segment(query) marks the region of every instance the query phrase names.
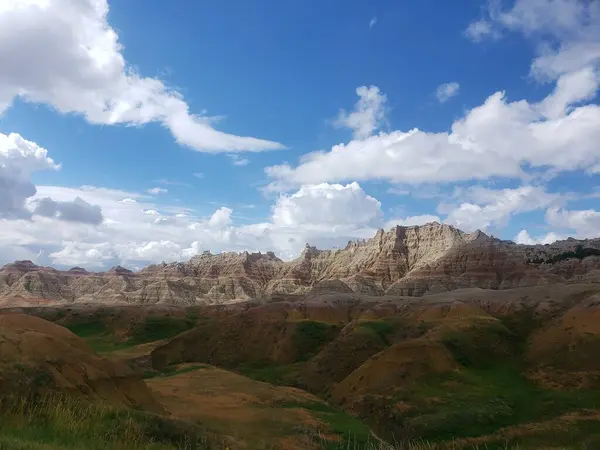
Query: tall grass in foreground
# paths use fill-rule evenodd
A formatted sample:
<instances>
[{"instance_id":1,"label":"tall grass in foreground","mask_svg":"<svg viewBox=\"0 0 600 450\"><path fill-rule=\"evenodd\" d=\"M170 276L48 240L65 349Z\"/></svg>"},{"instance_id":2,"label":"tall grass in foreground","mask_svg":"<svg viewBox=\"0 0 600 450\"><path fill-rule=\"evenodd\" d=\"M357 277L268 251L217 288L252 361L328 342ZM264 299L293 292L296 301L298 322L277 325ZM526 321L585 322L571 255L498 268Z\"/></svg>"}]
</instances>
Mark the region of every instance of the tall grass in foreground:
<instances>
[{"instance_id":1,"label":"tall grass in foreground","mask_svg":"<svg viewBox=\"0 0 600 450\"><path fill-rule=\"evenodd\" d=\"M409 442L390 444L374 439L367 444L361 443L355 443L351 441L336 446L331 444L323 446L323 449L332 450L576 450L592 450L592 447L582 446L572 446L568 447L558 446L527 446L504 444L506 445L477 445L467 446L451 443L453 442L437 443L433 443L421 440L417 440Z\"/></svg>"},{"instance_id":2,"label":"tall grass in foreground","mask_svg":"<svg viewBox=\"0 0 600 450\"><path fill-rule=\"evenodd\" d=\"M0 398L0 450L59 450L74 449L97 450L140 450L144 449L155 450L197 450L206 449L235 450L237 447L214 437L209 441L207 432L199 427L188 423L138 411L97 404L84 403L72 398L39 396L30 398ZM324 439L315 446L324 450L436 450L440 449L485 450L499 449L508 450L524 450L535 447L503 446L478 446L472 447L454 446L450 443L436 444L420 441L390 445L373 437L368 443L351 440L336 444ZM275 450L281 447L266 443L259 450Z\"/></svg>"},{"instance_id":3,"label":"tall grass in foreground","mask_svg":"<svg viewBox=\"0 0 600 450\"><path fill-rule=\"evenodd\" d=\"M118 449L136 450L141 449L159 450L166 449L204 449L210 447L198 428L186 423L142 412L117 408L106 405L90 404L67 398L42 396L33 398L16 398L0 399L0 449L38 450L73 449L99 450Z\"/></svg>"}]
</instances>

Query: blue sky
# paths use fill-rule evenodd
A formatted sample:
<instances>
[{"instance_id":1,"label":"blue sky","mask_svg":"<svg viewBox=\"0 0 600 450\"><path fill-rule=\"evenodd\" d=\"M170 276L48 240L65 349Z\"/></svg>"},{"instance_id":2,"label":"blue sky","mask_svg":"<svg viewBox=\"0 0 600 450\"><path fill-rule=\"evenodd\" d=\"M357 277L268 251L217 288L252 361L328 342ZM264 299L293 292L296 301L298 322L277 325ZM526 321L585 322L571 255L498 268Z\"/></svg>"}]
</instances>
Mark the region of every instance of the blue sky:
<instances>
[{"instance_id":1,"label":"blue sky","mask_svg":"<svg viewBox=\"0 0 600 450\"><path fill-rule=\"evenodd\" d=\"M526 0L495 2L382 1L370 2L267 1L241 2L121 2L101 0L10 0L0 12L0 138L0 238L1 259L27 258L45 264L102 268L118 263L139 267L150 262L188 258L200 251L275 250L282 258L296 257L307 241L320 247L343 246L348 239L370 237L377 228L444 221L468 232L478 229L522 243L548 242L568 236L592 237L600 225L600 110L597 93L600 82L600 1Z\"/></svg>"}]
</instances>

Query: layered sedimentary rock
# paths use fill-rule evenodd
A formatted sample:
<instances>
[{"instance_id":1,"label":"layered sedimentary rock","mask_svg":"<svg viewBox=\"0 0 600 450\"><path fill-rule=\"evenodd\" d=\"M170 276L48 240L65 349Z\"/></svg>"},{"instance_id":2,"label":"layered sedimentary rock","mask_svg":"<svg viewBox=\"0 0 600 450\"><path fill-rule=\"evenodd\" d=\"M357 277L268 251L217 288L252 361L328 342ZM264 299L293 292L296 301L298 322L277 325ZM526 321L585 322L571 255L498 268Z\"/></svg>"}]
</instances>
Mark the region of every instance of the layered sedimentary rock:
<instances>
[{"instance_id":1,"label":"layered sedimentary rock","mask_svg":"<svg viewBox=\"0 0 600 450\"><path fill-rule=\"evenodd\" d=\"M206 252L187 261L149 266L136 273L118 266L104 273L91 273L78 267L65 271L35 265L27 260L5 265L0 272L0 306L45 301L58 303L91 302L147 304L153 303L191 304L204 303L220 303L281 295L328 291L351 292L363 295L390 295L417 296L471 287L502 289L573 281L582 282L600 281L600 239L588 240L569 239L549 245L520 245L490 237L479 231L468 234L448 225L432 223L422 226L396 227L387 232L380 230L368 241L351 241L344 249L320 250L308 245L297 260L284 262L273 253L226 253L215 255Z\"/></svg>"}]
</instances>

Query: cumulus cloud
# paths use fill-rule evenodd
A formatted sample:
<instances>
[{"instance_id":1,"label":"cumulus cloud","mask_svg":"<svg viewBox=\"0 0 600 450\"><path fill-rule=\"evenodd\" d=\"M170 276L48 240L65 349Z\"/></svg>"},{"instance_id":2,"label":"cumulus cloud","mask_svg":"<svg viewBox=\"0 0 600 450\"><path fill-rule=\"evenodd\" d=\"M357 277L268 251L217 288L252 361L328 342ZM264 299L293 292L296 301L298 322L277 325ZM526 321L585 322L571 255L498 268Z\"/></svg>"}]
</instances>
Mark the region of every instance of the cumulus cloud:
<instances>
[{"instance_id":1,"label":"cumulus cloud","mask_svg":"<svg viewBox=\"0 0 600 450\"><path fill-rule=\"evenodd\" d=\"M115 260L116 255L112 247L109 243L92 243L69 241L62 241L62 248L58 251L50 253L49 256L54 263L61 264L65 266L77 266L84 265L89 268L96 268L94 269L106 268L104 263L110 263Z\"/></svg>"},{"instance_id":2,"label":"cumulus cloud","mask_svg":"<svg viewBox=\"0 0 600 450\"><path fill-rule=\"evenodd\" d=\"M540 244L544 245L547 244L551 244L559 240L564 240L566 237L553 232L548 233L542 236L536 237L531 237L527 230L521 230L513 240L518 244L533 245Z\"/></svg>"},{"instance_id":3,"label":"cumulus cloud","mask_svg":"<svg viewBox=\"0 0 600 450\"><path fill-rule=\"evenodd\" d=\"M374 225L380 222L383 216L380 202L374 198L366 194L357 182L346 185L334 184L323 184L302 186L298 191L291 195L281 195L273 209L273 221L277 226L292 227L300 226L307 227L326 227L343 226L348 224L354 227Z\"/></svg>"},{"instance_id":4,"label":"cumulus cloud","mask_svg":"<svg viewBox=\"0 0 600 450\"><path fill-rule=\"evenodd\" d=\"M377 86L362 86L356 89L356 94L360 97L352 112L348 112L341 110L333 124L337 126L351 129L355 139L363 139L369 137L385 123L386 105L387 99Z\"/></svg>"},{"instance_id":5,"label":"cumulus cloud","mask_svg":"<svg viewBox=\"0 0 600 450\"><path fill-rule=\"evenodd\" d=\"M573 210L554 208L550 208L546 213L546 220L548 224L555 228L568 229L575 237L582 238L591 238L598 237L600 226L600 212L592 209L582 210Z\"/></svg>"},{"instance_id":6,"label":"cumulus cloud","mask_svg":"<svg viewBox=\"0 0 600 450\"><path fill-rule=\"evenodd\" d=\"M213 213L208 222L208 225L213 228L222 228L231 225L232 222L231 215L233 211L232 209L225 207L221 207Z\"/></svg>"},{"instance_id":7,"label":"cumulus cloud","mask_svg":"<svg viewBox=\"0 0 600 450\"><path fill-rule=\"evenodd\" d=\"M60 167L48 156L47 150L15 133L7 135L0 133L0 218L22 218L30 216L30 212L25 206L27 200L36 194L36 189L29 176L34 172L44 170L56 170Z\"/></svg>"},{"instance_id":8,"label":"cumulus cloud","mask_svg":"<svg viewBox=\"0 0 600 450\"><path fill-rule=\"evenodd\" d=\"M460 88L460 84L457 82L450 82L441 85L437 87L436 92L436 97L440 103L444 103L454 96L458 95Z\"/></svg>"},{"instance_id":9,"label":"cumulus cloud","mask_svg":"<svg viewBox=\"0 0 600 450\"><path fill-rule=\"evenodd\" d=\"M449 213L444 221L457 227L464 231L487 230L493 227L504 226L512 216L517 214L546 208L552 205L561 204L566 200L564 195L548 193L544 188L535 186L523 186L513 189L492 190L480 187L456 191L455 196L467 200L454 207L445 206L441 209Z\"/></svg>"},{"instance_id":10,"label":"cumulus cloud","mask_svg":"<svg viewBox=\"0 0 600 450\"><path fill-rule=\"evenodd\" d=\"M600 106L594 102L600 82L600 2L581 0L517 0L512 8L504 10L499 2L491 2L485 17L473 23L467 33L479 39L486 36L500 37L502 32L515 31L543 40L544 44L531 65L531 73L537 80L554 83L553 91L540 101L509 100L504 90L493 93L480 105L473 108L451 125L450 132L426 132L418 129L394 131L373 136L373 121L361 119L373 115L356 113L370 108L357 108L354 114L343 113L340 117L354 124L355 136L349 143L334 146L330 151L312 153L304 157L297 166L285 164L265 168L272 181L267 188L273 191L284 190L307 184L371 180L375 179L404 184L449 183L470 180L484 180L492 177L529 178L534 171L537 175L554 174L561 171L586 170L595 174L600 163L596 142L600 142ZM443 95L453 90L440 90Z\"/></svg>"},{"instance_id":11,"label":"cumulus cloud","mask_svg":"<svg viewBox=\"0 0 600 450\"><path fill-rule=\"evenodd\" d=\"M573 109L573 105L582 102L592 100L596 95L600 81L600 74L592 69L591 66L578 71L566 74L560 77L557 82L556 88L553 93L544 99L539 105L542 114L548 118L557 119L566 115Z\"/></svg>"},{"instance_id":12,"label":"cumulus cloud","mask_svg":"<svg viewBox=\"0 0 600 450\"><path fill-rule=\"evenodd\" d=\"M85 186L77 189L52 186L38 186L38 192L29 203L39 205L48 197L59 204L78 198L90 205L98 205L105 220L92 227L66 220L56 227L57 217L35 214L30 220L0 220L0 258L5 260L12 255L31 255L43 250L41 263L104 269L117 264L134 267L165 261L185 260L206 250L216 253L223 251L274 251L284 259L297 258L307 242L321 248L344 247L349 240L371 238L378 228L390 229L397 225L405 226L422 225L432 221L453 223L466 231L502 225L515 214L548 208L546 215L549 227L556 230L556 235L534 237L521 233L518 240L524 243L549 241L558 237L571 234L581 237L595 233L599 227L600 213L593 211L572 211L564 209L564 204L569 198L562 195L549 193L539 186L523 186L512 189L491 189L476 187L455 190L453 197L463 199L462 203L446 205L440 209L441 216L430 214L402 217L385 221L380 201L366 193L358 183L304 185L295 192L278 196L273 205L270 217L245 225L235 223L234 209L223 206L209 212L200 213L187 208L166 205L156 202L156 198L139 193Z\"/></svg>"},{"instance_id":13,"label":"cumulus cloud","mask_svg":"<svg viewBox=\"0 0 600 450\"><path fill-rule=\"evenodd\" d=\"M467 27L466 34L478 42L486 37L499 38L503 31L521 32L526 36L533 36L544 41L545 45L539 46L540 53L531 64L531 74L537 79L546 81L556 79L564 74L581 70L587 67L597 67L600 62L600 2L585 0L517 0L510 9L502 9L499 2L489 2L489 6L485 12L485 17L474 22Z\"/></svg>"},{"instance_id":14,"label":"cumulus cloud","mask_svg":"<svg viewBox=\"0 0 600 450\"><path fill-rule=\"evenodd\" d=\"M33 214L65 221L96 225L102 223L103 219L101 208L96 205L92 205L77 196L73 201L55 201L50 198L46 197L40 199L35 202L36 205Z\"/></svg>"},{"instance_id":15,"label":"cumulus cloud","mask_svg":"<svg viewBox=\"0 0 600 450\"><path fill-rule=\"evenodd\" d=\"M526 177L525 166L542 170L548 169L562 171L588 168L600 162L596 142L600 142L600 106L593 104L576 106L592 89L582 89L565 79L574 75L563 75L554 91L544 100L538 103L530 103L525 100L508 102L504 92L494 93L481 105L471 109L464 117L452 123L451 132L429 133L417 129L384 133L334 146L329 152L317 152L307 155L296 168L286 164L265 168L267 175L273 180L266 189L273 191L284 190L303 184L378 179L395 183L454 182L468 180L481 180L493 177Z\"/></svg>"},{"instance_id":16,"label":"cumulus cloud","mask_svg":"<svg viewBox=\"0 0 600 450\"><path fill-rule=\"evenodd\" d=\"M214 152L227 151L257 151L284 148L281 144L252 137L242 137L214 130L210 116L192 114L182 95L157 78L147 78L139 74L125 61L117 32L107 22L109 8L106 0L12 0L0 2L0 61L4 62L0 67L0 113L10 106L15 97L21 97L27 101L48 104L60 112L81 114L92 124L122 124L139 125L156 121L169 129L178 143L198 151Z\"/></svg>"},{"instance_id":17,"label":"cumulus cloud","mask_svg":"<svg viewBox=\"0 0 600 450\"><path fill-rule=\"evenodd\" d=\"M297 257L307 242L322 248L344 245L351 239L372 237L376 229L383 224L383 216L379 201L366 194L357 182L347 185L330 185L304 186L293 194L280 196L275 202L270 218L247 225L235 225L231 208L221 207L209 214L200 214L189 209L157 204L154 198L137 193L86 186L77 189L52 186L38 186L38 192L31 202L35 204L50 196L58 204L78 198L90 205L94 204L101 208L104 220L94 227L84 227L74 221L64 221L59 228L51 223L56 217L50 218L45 215L34 215L32 220L5 220L0 222L0 249L8 248L35 251L44 248L47 259L45 263L66 266L78 265L95 269L108 267L118 264L129 266L141 266L153 262L185 260L205 250L214 252L229 251L258 251L273 250L282 258Z\"/></svg>"}]
</instances>

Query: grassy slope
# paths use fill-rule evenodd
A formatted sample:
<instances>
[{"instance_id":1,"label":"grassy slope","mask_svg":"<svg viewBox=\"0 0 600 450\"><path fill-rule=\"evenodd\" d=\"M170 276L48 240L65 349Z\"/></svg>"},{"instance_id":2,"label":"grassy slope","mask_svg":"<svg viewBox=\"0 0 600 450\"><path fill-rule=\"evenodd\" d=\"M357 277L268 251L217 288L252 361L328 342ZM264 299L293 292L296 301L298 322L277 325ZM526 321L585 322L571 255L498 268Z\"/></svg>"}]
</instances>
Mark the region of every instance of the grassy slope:
<instances>
[{"instance_id":1,"label":"grassy slope","mask_svg":"<svg viewBox=\"0 0 600 450\"><path fill-rule=\"evenodd\" d=\"M118 448L135 450L142 449L170 449L179 448L200 449L211 448L208 441L199 427L169 419L137 411L120 409L107 406L84 404L71 399L46 397L27 400L4 399L0 401L0 449L45 449L49 450L70 449L108 450Z\"/></svg>"},{"instance_id":2,"label":"grassy slope","mask_svg":"<svg viewBox=\"0 0 600 450\"><path fill-rule=\"evenodd\" d=\"M66 326L73 332L86 340L95 351L106 354L144 343L160 340L171 337L188 330L191 326L191 318L159 317L149 317L132 329L130 338L120 342L101 319L94 319ZM297 326L294 340L299 351L299 363L286 366L275 367L266 362L257 361L240 367L240 371L251 378L275 384L284 384L287 375L294 374L294 367L312 356L339 331L337 327L314 321L300 321ZM324 403L291 404L281 405L285 408L300 408L305 409L330 426L333 433L340 436L340 446L352 441L353 447L370 445L370 431L362 422L345 412L330 407ZM145 372L144 377L148 379L159 377L172 377L205 367L200 363L180 370L169 367L164 372ZM324 443L322 448L331 448L332 443Z\"/></svg>"},{"instance_id":3,"label":"grassy slope","mask_svg":"<svg viewBox=\"0 0 600 450\"><path fill-rule=\"evenodd\" d=\"M124 340L119 340L112 331L101 318L94 318L81 322L66 325L67 328L79 336L85 339L92 349L99 353L107 353L128 348L137 345L169 338L188 330L194 326L194 320L188 317L154 316L148 316L141 322L133 327L128 338Z\"/></svg>"},{"instance_id":4,"label":"grassy slope","mask_svg":"<svg viewBox=\"0 0 600 450\"><path fill-rule=\"evenodd\" d=\"M528 333L538 325L527 311L522 311L515 317L507 317L501 322L495 322L445 334L441 340L461 365L460 369L447 374L427 377L404 389L399 389L383 402L389 412L386 421L396 436L418 437L433 442L442 442L464 437L488 436L484 441L493 448L503 448L507 443L524 445L529 449L544 445L584 445L590 448L600 448L600 390L553 390L541 387L526 378L523 354L526 348ZM524 424L551 423L560 420L561 426L550 426L550 431L536 432L536 424L519 432L510 431ZM582 412L588 417L581 420L561 420L562 416L576 416ZM400 408L394 408L395 404L405 406Z\"/></svg>"},{"instance_id":5,"label":"grassy slope","mask_svg":"<svg viewBox=\"0 0 600 450\"><path fill-rule=\"evenodd\" d=\"M600 390L564 391L545 389L533 383L524 376L525 369L522 356L529 332L540 324L525 310L498 322L483 323L466 330L445 333L442 342L462 366L458 371L443 375L424 378L407 387L392 388L385 396L366 400L373 402L371 411L366 407L361 418L375 425L378 421L385 425L379 430L390 439L406 439L421 438L443 449L446 442L459 438L486 436L485 441L492 448L503 448L507 445L523 445L527 448L553 444L569 446L575 443L593 448L600 447ZM251 378L276 384L294 385L302 363L287 365L273 365L266 362L242 365L240 372ZM388 320L362 322L360 327L376 334L387 344L398 331L398 324ZM550 426L551 431L536 432L536 423L551 423L560 419L561 427ZM582 411L588 415L579 420L562 420L563 415L569 417ZM524 424L533 424L531 429L511 434L510 430ZM375 420L369 415L376 412L380 414Z\"/></svg>"},{"instance_id":6,"label":"grassy slope","mask_svg":"<svg viewBox=\"0 0 600 450\"><path fill-rule=\"evenodd\" d=\"M394 421L410 430L412 435L417 435L425 439L438 442L463 437L470 437L492 434L503 428L529 423L551 420L570 412L586 409L595 409L600 407L600 391L553 391L542 389L523 377L519 370L508 364L485 368L476 368L464 369L459 372L424 380L412 389L403 391L394 397L394 402L401 402L411 405L412 409L394 418ZM578 436L600 444L600 422L596 422L596 427L589 436ZM511 440L513 444L528 441L524 437L515 436ZM553 443L555 438L545 439L545 443ZM543 436L538 436L535 440L540 441Z\"/></svg>"},{"instance_id":7,"label":"grassy slope","mask_svg":"<svg viewBox=\"0 0 600 450\"><path fill-rule=\"evenodd\" d=\"M505 327L495 325L488 330L478 329L476 334L460 333L448 334L443 342L463 367L458 371L441 376L423 378L408 389L392 390L385 399L373 399L374 405L380 413L384 410L386 424L397 439L419 436L433 444L423 444L423 448L445 448L444 442L459 438L485 437L486 448L506 448L507 443L532 448L550 444L564 448L600 448L600 391L553 391L538 387L523 376L522 352L532 328L539 325L532 316L522 314L503 321ZM127 340L120 342L102 322L92 321L69 326L72 331L86 339L95 350L104 353L173 336L190 328L192 324L189 318L148 318L135 328ZM248 362L236 369L246 376L271 383L293 385L300 367L338 332L319 322L306 321L298 327L297 346L303 350L295 364L277 366L265 361ZM332 409L317 412L341 434L356 440L356 448L363 448L357 444L364 441L363 425L347 414ZM400 332L399 324L385 319L361 323L363 330L377 334L386 345ZM512 432L524 424L534 424L524 432ZM330 408L323 404L301 406L310 409ZM568 417L583 410L583 418L572 420ZM508 343L505 347L489 352L498 343ZM552 424L547 428L541 427L536 430L537 423ZM10 438L10 433L1 433L4 440ZM455 448L472 448L462 446L457 442Z\"/></svg>"}]
</instances>

